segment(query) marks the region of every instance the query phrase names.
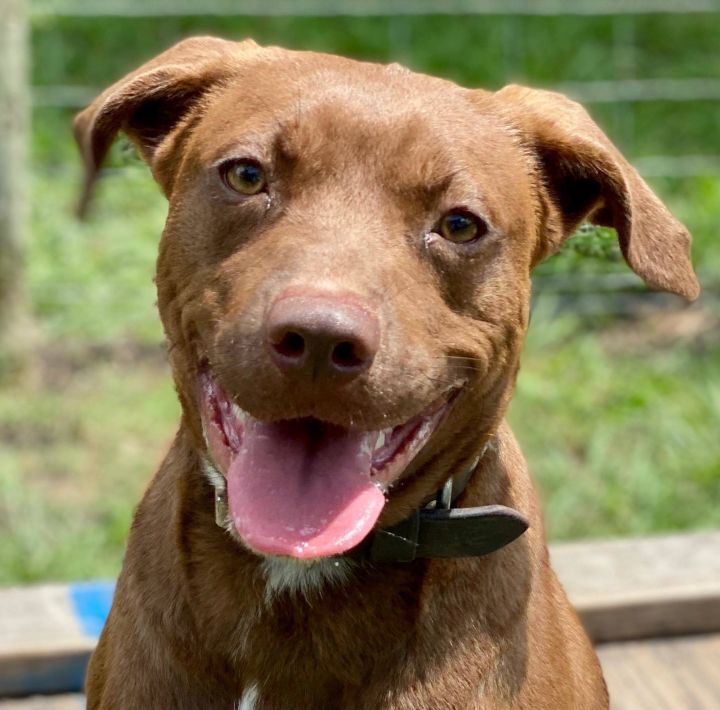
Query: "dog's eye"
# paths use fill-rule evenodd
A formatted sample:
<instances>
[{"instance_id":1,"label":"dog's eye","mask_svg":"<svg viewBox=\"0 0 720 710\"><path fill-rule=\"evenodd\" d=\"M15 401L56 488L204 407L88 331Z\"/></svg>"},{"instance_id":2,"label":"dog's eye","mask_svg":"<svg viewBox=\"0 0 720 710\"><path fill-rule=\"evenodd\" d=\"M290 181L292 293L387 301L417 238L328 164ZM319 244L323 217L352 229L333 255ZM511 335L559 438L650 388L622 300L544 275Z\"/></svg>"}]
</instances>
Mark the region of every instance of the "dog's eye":
<instances>
[{"instance_id":1,"label":"dog's eye","mask_svg":"<svg viewBox=\"0 0 720 710\"><path fill-rule=\"evenodd\" d=\"M488 229L487 224L480 218L468 212L460 210L455 210L446 214L442 219L439 226L439 232L447 240L457 243L466 243L478 238L487 233Z\"/></svg>"},{"instance_id":2,"label":"dog's eye","mask_svg":"<svg viewBox=\"0 0 720 710\"><path fill-rule=\"evenodd\" d=\"M223 179L229 188L243 195L254 195L263 191L266 186L266 178L263 168L256 162L249 160L237 160L223 164L220 169Z\"/></svg>"}]
</instances>

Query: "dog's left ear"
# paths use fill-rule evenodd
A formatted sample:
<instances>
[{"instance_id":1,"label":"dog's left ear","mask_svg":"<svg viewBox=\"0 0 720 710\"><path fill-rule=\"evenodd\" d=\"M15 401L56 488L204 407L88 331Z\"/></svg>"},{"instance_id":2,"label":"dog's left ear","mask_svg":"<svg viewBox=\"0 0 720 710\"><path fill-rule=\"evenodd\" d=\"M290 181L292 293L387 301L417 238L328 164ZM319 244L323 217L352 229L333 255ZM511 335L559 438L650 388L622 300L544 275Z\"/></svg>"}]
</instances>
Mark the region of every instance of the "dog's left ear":
<instances>
[{"instance_id":1,"label":"dog's left ear","mask_svg":"<svg viewBox=\"0 0 720 710\"><path fill-rule=\"evenodd\" d=\"M167 193L169 189L168 167L161 158L170 151L163 151L163 143L191 112L200 105L204 95L237 73L239 64L260 49L252 40L233 42L210 37L193 37L180 42L120 80L106 90L75 118L74 133L85 164L84 186L78 209L80 216L85 215L93 185L100 167L117 133L122 131L131 139Z\"/></svg>"},{"instance_id":2,"label":"dog's left ear","mask_svg":"<svg viewBox=\"0 0 720 710\"><path fill-rule=\"evenodd\" d=\"M690 235L686 228L674 217L581 106L560 94L511 85L492 95L502 113L518 132L523 147L530 152L541 172L539 183L546 191L546 232L541 238L535 260L539 261L559 248L583 221L615 228L624 258L633 270L651 287L672 292L693 301L699 294L699 285L690 260Z\"/></svg>"}]
</instances>

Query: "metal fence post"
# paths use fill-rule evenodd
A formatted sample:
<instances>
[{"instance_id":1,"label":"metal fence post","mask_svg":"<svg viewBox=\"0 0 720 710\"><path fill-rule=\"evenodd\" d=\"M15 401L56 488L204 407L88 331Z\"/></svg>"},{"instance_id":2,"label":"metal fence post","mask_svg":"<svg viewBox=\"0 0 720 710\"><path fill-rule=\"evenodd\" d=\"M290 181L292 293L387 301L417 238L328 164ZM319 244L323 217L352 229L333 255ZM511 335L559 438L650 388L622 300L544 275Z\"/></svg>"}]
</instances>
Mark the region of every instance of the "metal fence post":
<instances>
[{"instance_id":1,"label":"metal fence post","mask_svg":"<svg viewBox=\"0 0 720 710\"><path fill-rule=\"evenodd\" d=\"M0 373L10 365L19 365L26 333L26 303L24 283L24 250L27 207L26 189L28 154L27 146L29 131L29 91L27 71L28 41L28 27L25 0L0 0Z\"/></svg>"}]
</instances>

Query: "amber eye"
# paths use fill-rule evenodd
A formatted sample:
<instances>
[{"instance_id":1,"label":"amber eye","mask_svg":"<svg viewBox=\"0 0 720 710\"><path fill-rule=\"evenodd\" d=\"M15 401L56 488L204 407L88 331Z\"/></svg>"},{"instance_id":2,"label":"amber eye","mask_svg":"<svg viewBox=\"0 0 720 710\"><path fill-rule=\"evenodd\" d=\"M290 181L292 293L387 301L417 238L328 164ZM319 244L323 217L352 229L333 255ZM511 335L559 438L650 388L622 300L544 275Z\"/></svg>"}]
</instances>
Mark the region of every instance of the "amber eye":
<instances>
[{"instance_id":1,"label":"amber eye","mask_svg":"<svg viewBox=\"0 0 720 710\"><path fill-rule=\"evenodd\" d=\"M476 216L468 212L457 210L448 213L441 219L439 230L442 236L448 240L457 243L466 243L484 235L487 231L487 226L483 220Z\"/></svg>"},{"instance_id":2,"label":"amber eye","mask_svg":"<svg viewBox=\"0 0 720 710\"><path fill-rule=\"evenodd\" d=\"M237 160L226 163L221 168L221 174L225 183L234 191L243 195L254 195L259 193L265 189L266 185L266 178L263 168L255 162L250 160Z\"/></svg>"}]
</instances>

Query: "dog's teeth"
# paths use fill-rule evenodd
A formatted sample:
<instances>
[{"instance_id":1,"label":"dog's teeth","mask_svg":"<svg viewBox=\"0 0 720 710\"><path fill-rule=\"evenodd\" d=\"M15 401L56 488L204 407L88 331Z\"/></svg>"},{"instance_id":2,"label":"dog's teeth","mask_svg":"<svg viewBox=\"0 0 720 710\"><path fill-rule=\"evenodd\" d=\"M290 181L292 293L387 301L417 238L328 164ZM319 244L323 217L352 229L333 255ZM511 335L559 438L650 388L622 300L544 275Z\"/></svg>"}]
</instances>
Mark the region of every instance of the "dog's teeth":
<instances>
[{"instance_id":1,"label":"dog's teeth","mask_svg":"<svg viewBox=\"0 0 720 710\"><path fill-rule=\"evenodd\" d=\"M386 435L384 431L382 431L379 435L376 445L375 449L377 450L382 448L385 444L386 439Z\"/></svg>"},{"instance_id":2,"label":"dog's teeth","mask_svg":"<svg viewBox=\"0 0 720 710\"><path fill-rule=\"evenodd\" d=\"M233 403L232 406L232 411L235 418L241 423L245 423L248 417L247 413L242 410L237 404Z\"/></svg>"},{"instance_id":3,"label":"dog's teeth","mask_svg":"<svg viewBox=\"0 0 720 710\"><path fill-rule=\"evenodd\" d=\"M373 481L373 485L384 495L386 495L389 491L389 487L386 483L378 481Z\"/></svg>"}]
</instances>

